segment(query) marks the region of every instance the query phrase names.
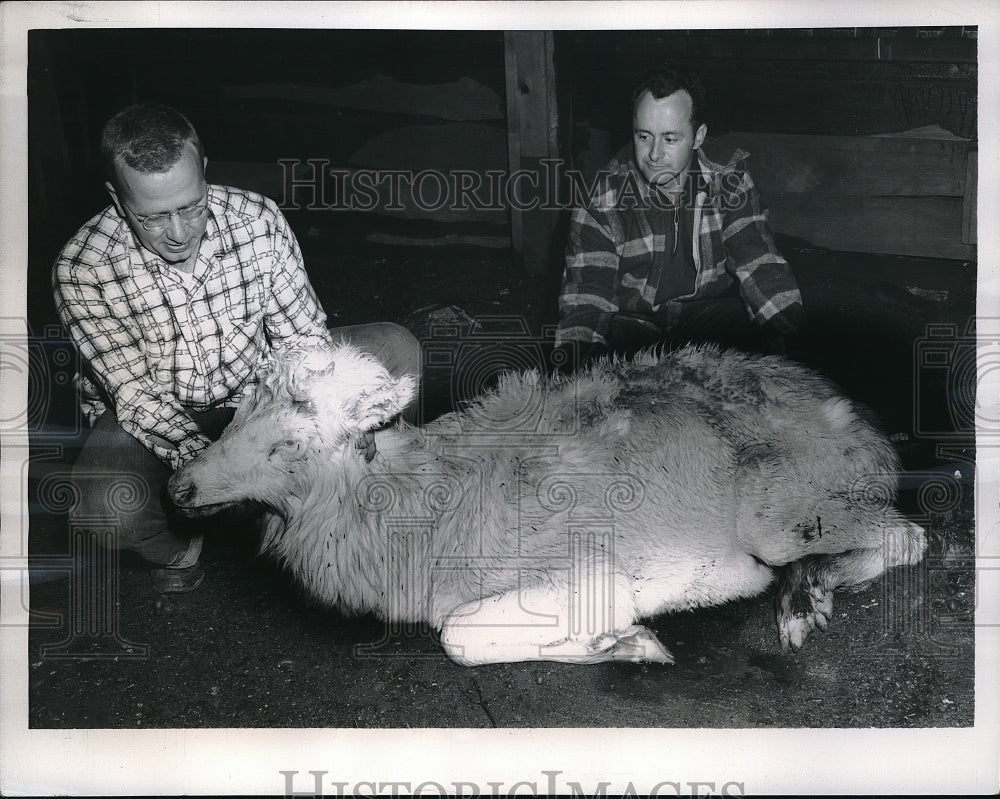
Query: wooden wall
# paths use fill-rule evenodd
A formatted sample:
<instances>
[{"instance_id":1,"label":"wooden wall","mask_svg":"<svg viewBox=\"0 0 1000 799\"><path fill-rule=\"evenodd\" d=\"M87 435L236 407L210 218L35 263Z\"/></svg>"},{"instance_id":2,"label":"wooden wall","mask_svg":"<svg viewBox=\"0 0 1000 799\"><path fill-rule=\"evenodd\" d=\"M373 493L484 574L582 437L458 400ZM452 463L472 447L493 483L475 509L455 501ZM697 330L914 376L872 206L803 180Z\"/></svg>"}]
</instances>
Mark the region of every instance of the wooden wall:
<instances>
[{"instance_id":1,"label":"wooden wall","mask_svg":"<svg viewBox=\"0 0 1000 799\"><path fill-rule=\"evenodd\" d=\"M559 43L574 50L573 124L604 131L616 141L628 141L630 134L630 91L638 75L668 60L699 72L709 96L709 125L715 135L733 131L846 136L859 136L896 132L934 124L955 136L972 139L976 136L977 102L977 51L975 29L861 28L849 29L694 31L638 31L564 32Z\"/></svg>"},{"instance_id":2,"label":"wooden wall","mask_svg":"<svg viewBox=\"0 0 1000 799\"><path fill-rule=\"evenodd\" d=\"M714 142L751 152L749 163L775 231L826 249L960 260L976 260L976 147L971 141L897 136L879 137L819 136L792 134L729 133Z\"/></svg>"},{"instance_id":3,"label":"wooden wall","mask_svg":"<svg viewBox=\"0 0 1000 799\"><path fill-rule=\"evenodd\" d=\"M29 89L33 216L42 230L59 229L63 241L86 216L107 204L96 154L102 124L117 109L137 100L166 102L184 111L198 127L210 160L208 180L258 190L289 206L289 214L303 231L320 230L336 239L338 246L358 244L372 238L413 243L419 239L461 241L466 235L490 246L509 246L509 216L504 208L475 213L456 213L445 207L430 215L403 198L403 210L387 210L388 200L379 203L372 213L353 213L332 202L310 209L286 196L284 161L301 165L294 176L309 181L314 163L349 172L370 169L505 171L507 156L503 33L487 31L192 30L35 30L29 38ZM312 189L297 190L304 198Z\"/></svg>"},{"instance_id":4,"label":"wooden wall","mask_svg":"<svg viewBox=\"0 0 1000 799\"><path fill-rule=\"evenodd\" d=\"M777 231L830 249L966 260L975 260L977 76L976 31L968 28L830 29L776 31L568 32L559 44L574 51L572 107L573 147L570 154L578 168L590 176L631 137L630 93L635 78L654 66L668 60L698 71L709 95L709 140L750 151L750 166Z\"/></svg>"},{"instance_id":5,"label":"wooden wall","mask_svg":"<svg viewBox=\"0 0 1000 799\"><path fill-rule=\"evenodd\" d=\"M589 175L631 137L629 93L636 76L667 58L698 69L711 95L710 136L745 141L779 230L824 247L969 259L974 257L977 60L974 28L749 31L546 31L134 30L34 30L29 37L29 154L32 258L46 269L57 249L85 218L107 204L96 154L101 125L114 111L135 100L163 101L185 110L199 127L210 157L210 179L261 191L284 203L299 235L321 235L337 248L377 244L464 245L518 250L534 274L558 275L562 211L513 216L505 203L484 209L420 208L410 198L378 195L367 212L306 208L314 166L344 170L400 169L485 174L537 167L540 158L555 155ZM937 137L921 141L868 138L916 129ZM289 177L306 183L286 198ZM890 241L878 234L885 228L896 232ZM288 172L281 162L300 164Z\"/></svg>"}]
</instances>

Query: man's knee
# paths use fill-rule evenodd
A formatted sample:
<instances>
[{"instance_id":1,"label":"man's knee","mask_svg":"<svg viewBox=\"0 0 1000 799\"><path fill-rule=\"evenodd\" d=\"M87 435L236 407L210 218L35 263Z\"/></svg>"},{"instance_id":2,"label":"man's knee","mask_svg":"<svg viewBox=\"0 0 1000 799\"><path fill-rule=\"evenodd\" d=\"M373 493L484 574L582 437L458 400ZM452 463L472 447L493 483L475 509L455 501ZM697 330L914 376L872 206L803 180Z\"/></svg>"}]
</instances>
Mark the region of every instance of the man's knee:
<instances>
[{"instance_id":1,"label":"man's knee","mask_svg":"<svg viewBox=\"0 0 1000 799\"><path fill-rule=\"evenodd\" d=\"M388 369L395 375L399 376L405 374L412 375L419 380L421 371L421 350L419 341L413 333L401 325L394 323L383 323L386 357L384 361Z\"/></svg>"},{"instance_id":2,"label":"man's knee","mask_svg":"<svg viewBox=\"0 0 1000 799\"><path fill-rule=\"evenodd\" d=\"M349 341L360 349L378 358L394 377L408 374L420 378L421 368L421 351L419 342L412 332L401 325L391 322L379 322L367 324L330 328L334 340L342 339Z\"/></svg>"},{"instance_id":3,"label":"man's knee","mask_svg":"<svg viewBox=\"0 0 1000 799\"><path fill-rule=\"evenodd\" d=\"M167 516L162 504L162 493L172 471L136 440L121 429L112 413L108 411L98 421L86 440L72 468L71 479L76 501L72 513L76 521L112 526L116 528L119 547L131 549L136 542L168 525Z\"/></svg>"},{"instance_id":4,"label":"man's knee","mask_svg":"<svg viewBox=\"0 0 1000 799\"><path fill-rule=\"evenodd\" d=\"M402 418L413 425L419 422L420 392L419 388L422 384L422 359L420 343L414 334L401 325L391 322L379 322L330 329L333 339L350 341L355 346L377 358L393 376L411 375L417 379L418 391L414 399L402 413Z\"/></svg>"}]
</instances>

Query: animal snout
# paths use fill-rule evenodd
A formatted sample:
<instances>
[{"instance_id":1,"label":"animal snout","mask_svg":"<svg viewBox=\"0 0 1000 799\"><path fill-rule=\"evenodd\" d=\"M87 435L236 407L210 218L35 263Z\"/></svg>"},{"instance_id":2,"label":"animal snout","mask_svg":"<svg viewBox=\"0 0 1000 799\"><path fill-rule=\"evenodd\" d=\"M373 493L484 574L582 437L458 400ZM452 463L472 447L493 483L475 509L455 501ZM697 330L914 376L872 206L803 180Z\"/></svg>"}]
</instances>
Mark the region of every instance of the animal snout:
<instances>
[{"instance_id":1,"label":"animal snout","mask_svg":"<svg viewBox=\"0 0 1000 799\"><path fill-rule=\"evenodd\" d=\"M193 504L197 492L197 488L194 482L178 471L170 480L168 484L168 492L171 499L174 504L180 507L187 506Z\"/></svg>"}]
</instances>

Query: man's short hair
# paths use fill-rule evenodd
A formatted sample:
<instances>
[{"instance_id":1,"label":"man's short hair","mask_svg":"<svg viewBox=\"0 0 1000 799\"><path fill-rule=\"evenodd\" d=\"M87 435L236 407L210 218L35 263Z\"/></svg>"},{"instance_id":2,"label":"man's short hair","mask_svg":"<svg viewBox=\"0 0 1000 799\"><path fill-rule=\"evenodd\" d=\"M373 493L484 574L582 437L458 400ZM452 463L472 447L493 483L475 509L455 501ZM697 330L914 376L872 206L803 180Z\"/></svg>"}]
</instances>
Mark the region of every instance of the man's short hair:
<instances>
[{"instance_id":1,"label":"man's short hair","mask_svg":"<svg viewBox=\"0 0 1000 799\"><path fill-rule=\"evenodd\" d=\"M151 103L131 105L119 112L108 121L103 129L100 149L101 157L107 177L113 184L117 182L117 163L119 158L131 168L143 173L165 172L179 160L186 143L191 142L196 147L200 163L204 157L204 150L197 133L188 119L178 111L166 105Z\"/></svg>"},{"instance_id":2,"label":"man's short hair","mask_svg":"<svg viewBox=\"0 0 1000 799\"><path fill-rule=\"evenodd\" d=\"M670 65L664 65L647 74L635 85L632 96L633 115L638 100L648 90L653 98L658 100L671 95L680 90L686 90L692 99L691 121L693 129L697 130L705 121L706 107L705 89L699 77L690 71Z\"/></svg>"}]
</instances>

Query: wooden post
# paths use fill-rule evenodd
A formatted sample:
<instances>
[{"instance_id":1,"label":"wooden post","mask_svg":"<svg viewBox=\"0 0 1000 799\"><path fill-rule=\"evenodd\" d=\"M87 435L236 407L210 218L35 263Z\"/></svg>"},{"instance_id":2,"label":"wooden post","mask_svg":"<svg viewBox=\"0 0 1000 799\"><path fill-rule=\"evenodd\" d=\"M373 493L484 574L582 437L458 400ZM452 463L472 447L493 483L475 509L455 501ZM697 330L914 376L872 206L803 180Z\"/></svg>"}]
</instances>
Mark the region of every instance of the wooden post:
<instances>
[{"instance_id":1,"label":"wooden post","mask_svg":"<svg viewBox=\"0 0 1000 799\"><path fill-rule=\"evenodd\" d=\"M963 209L962 244L977 246L977 238L978 152L978 147L970 147L968 154Z\"/></svg>"},{"instance_id":2,"label":"wooden post","mask_svg":"<svg viewBox=\"0 0 1000 799\"><path fill-rule=\"evenodd\" d=\"M514 197L511 206L511 235L513 247L529 274L545 277L552 268L553 232L558 216L556 209L530 206L555 205L555 197L548 197L547 177L553 172L542 165L542 160L558 158L558 132L559 128L554 63L554 34L550 31L509 31L504 33L505 53L509 174Z\"/></svg>"}]
</instances>

